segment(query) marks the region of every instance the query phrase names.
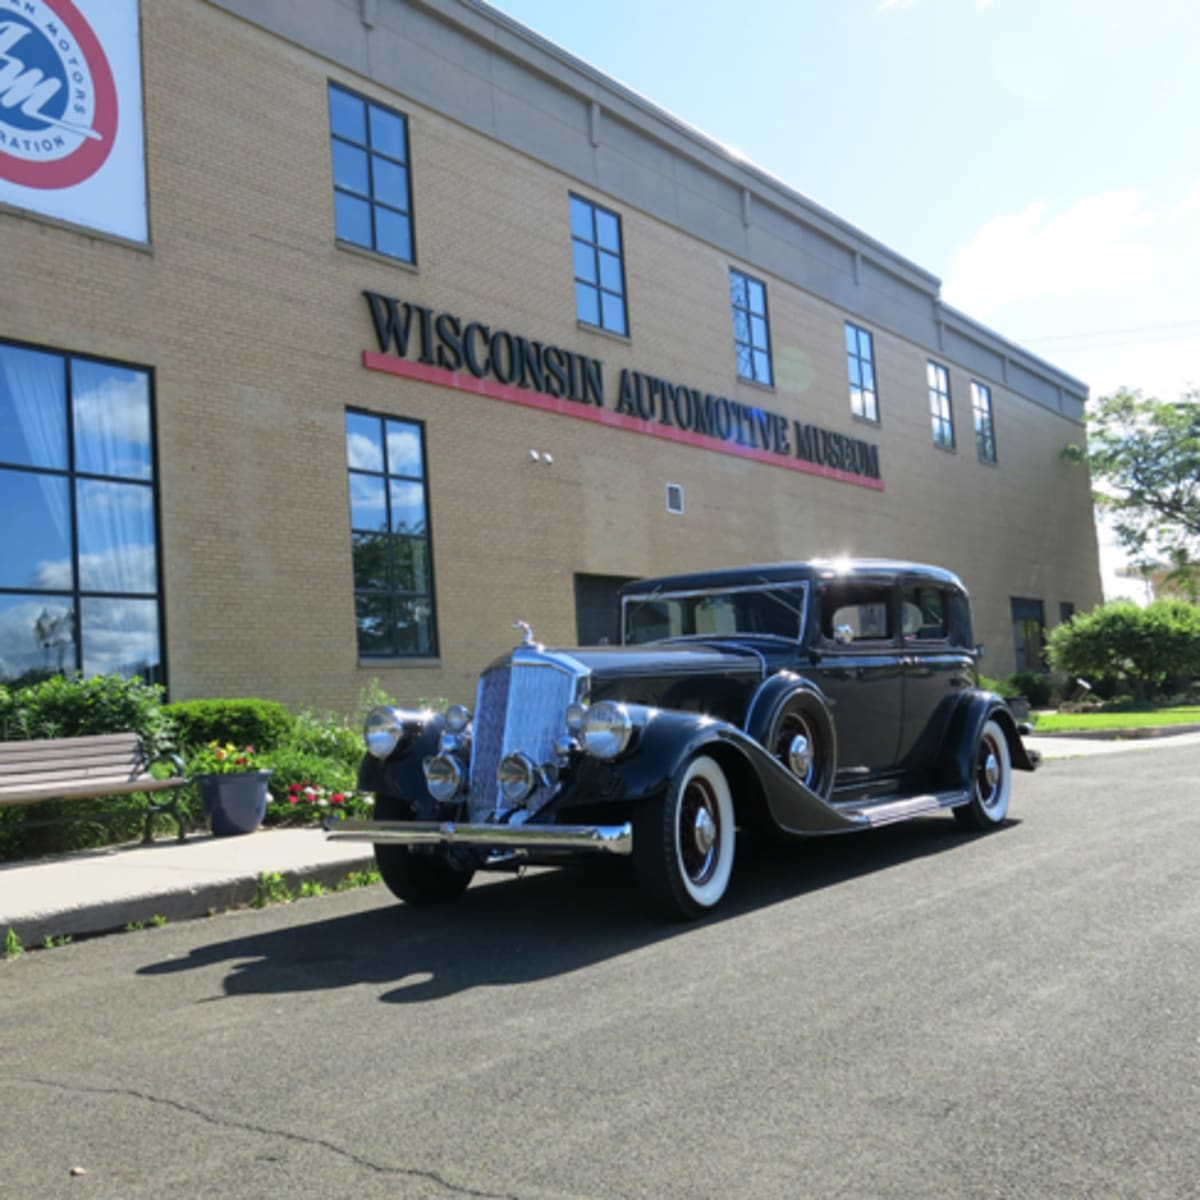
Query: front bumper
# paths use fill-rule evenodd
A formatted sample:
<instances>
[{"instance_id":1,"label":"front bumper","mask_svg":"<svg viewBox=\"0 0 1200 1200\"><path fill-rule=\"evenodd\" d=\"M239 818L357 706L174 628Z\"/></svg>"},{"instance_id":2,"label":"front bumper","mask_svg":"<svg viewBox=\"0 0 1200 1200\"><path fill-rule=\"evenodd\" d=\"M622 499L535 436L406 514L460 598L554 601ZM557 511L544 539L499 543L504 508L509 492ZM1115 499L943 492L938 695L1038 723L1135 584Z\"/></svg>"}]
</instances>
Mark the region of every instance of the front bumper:
<instances>
[{"instance_id":1,"label":"front bumper","mask_svg":"<svg viewBox=\"0 0 1200 1200\"><path fill-rule=\"evenodd\" d=\"M374 821L329 818L323 823L329 839L415 846L446 845L466 845L485 849L539 851L595 851L628 856L632 851L632 828L630 824L596 826L467 824L451 822Z\"/></svg>"}]
</instances>

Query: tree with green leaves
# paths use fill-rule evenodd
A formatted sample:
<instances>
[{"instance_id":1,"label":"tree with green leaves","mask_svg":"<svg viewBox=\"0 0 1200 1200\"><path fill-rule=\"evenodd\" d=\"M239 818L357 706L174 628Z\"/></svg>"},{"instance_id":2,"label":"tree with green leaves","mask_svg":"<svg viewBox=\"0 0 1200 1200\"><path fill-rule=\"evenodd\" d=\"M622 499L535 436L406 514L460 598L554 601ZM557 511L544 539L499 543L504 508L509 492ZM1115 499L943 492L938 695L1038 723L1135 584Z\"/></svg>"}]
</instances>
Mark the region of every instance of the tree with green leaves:
<instances>
[{"instance_id":1,"label":"tree with green leaves","mask_svg":"<svg viewBox=\"0 0 1200 1200\"><path fill-rule=\"evenodd\" d=\"M1143 396L1140 391L1123 390L1101 398L1088 416L1088 442L1086 450L1076 445L1067 446L1065 458L1090 465L1097 505L1110 516L1115 535L1136 565L1146 570L1166 565L1170 579L1195 596L1200 578L1200 390L1192 389L1173 402Z\"/></svg>"}]
</instances>

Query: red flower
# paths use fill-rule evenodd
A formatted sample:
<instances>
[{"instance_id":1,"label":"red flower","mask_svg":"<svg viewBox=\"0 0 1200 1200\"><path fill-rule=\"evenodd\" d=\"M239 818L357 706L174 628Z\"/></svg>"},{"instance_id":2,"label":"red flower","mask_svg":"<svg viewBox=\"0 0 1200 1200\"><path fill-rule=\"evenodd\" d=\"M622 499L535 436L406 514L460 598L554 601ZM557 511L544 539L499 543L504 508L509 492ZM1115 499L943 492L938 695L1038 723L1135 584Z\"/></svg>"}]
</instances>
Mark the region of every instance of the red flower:
<instances>
[{"instance_id":1,"label":"red flower","mask_svg":"<svg viewBox=\"0 0 1200 1200\"><path fill-rule=\"evenodd\" d=\"M289 792L293 794L298 793L301 789L302 784L296 783L292 783L289 787Z\"/></svg>"},{"instance_id":2,"label":"red flower","mask_svg":"<svg viewBox=\"0 0 1200 1200\"><path fill-rule=\"evenodd\" d=\"M256 752L255 747L251 745L247 745L245 748L245 753L252 755Z\"/></svg>"},{"instance_id":3,"label":"red flower","mask_svg":"<svg viewBox=\"0 0 1200 1200\"><path fill-rule=\"evenodd\" d=\"M294 805L298 803L299 799L298 795L294 794L289 795L288 800L290 804Z\"/></svg>"},{"instance_id":4,"label":"red flower","mask_svg":"<svg viewBox=\"0 0 1200 1200\"><path fill-rule=\"evenodd\" d=\"M333 804L339 804L344 802L345 796L340 793L335 793L330 796L330 802Z\"/></svg>"}]
</instances>

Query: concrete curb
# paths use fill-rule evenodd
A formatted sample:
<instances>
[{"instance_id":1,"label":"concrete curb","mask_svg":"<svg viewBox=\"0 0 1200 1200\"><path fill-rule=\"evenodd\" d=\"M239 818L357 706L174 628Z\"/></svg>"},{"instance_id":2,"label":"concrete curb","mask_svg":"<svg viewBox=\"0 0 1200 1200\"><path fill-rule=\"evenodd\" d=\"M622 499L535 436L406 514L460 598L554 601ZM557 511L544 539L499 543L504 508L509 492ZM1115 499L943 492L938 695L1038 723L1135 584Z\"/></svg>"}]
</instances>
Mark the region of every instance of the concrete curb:
<instances>
[{"instance_id":1,"label":"concrete curb","mask_svg":"<svg viewBox=\"0 0 1200 1200\"><path fill-rule=\"evenodd\" d=\"M1116 729L1067 731L1066 730L1040 732L1035 727L1031 736L1041 738L1079 739L1105 741L1141 740L1200 732L1200 724L1179 724L1177 725L1134 727Z\"/></svg>"}]
</instances>

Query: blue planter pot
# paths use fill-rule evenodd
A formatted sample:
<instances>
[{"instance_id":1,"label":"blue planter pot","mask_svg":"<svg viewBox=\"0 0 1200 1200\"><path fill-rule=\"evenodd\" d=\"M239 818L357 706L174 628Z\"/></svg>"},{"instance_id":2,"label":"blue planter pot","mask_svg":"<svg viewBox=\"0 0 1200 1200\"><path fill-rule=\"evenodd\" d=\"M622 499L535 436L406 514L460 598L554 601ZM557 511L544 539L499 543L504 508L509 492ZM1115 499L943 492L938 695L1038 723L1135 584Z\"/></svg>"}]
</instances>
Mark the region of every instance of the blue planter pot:
<instances>
[{"instance_id":1,"label":"blue planter pot","mask_svg":"<svg viewBox=\"0 0 1200 1200\"><path fill-rule=\"evenodd\" d=\"M268 782L272 773L270 769L217 775L199 775L195 777L199 787L203 808L214 836L229 836L250 833L257 829L264 819L268 798Z\"/></svg>"}]
</instances>

